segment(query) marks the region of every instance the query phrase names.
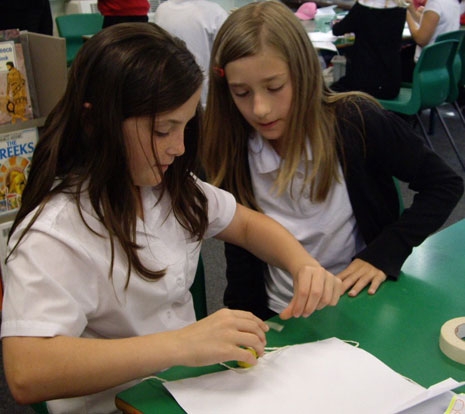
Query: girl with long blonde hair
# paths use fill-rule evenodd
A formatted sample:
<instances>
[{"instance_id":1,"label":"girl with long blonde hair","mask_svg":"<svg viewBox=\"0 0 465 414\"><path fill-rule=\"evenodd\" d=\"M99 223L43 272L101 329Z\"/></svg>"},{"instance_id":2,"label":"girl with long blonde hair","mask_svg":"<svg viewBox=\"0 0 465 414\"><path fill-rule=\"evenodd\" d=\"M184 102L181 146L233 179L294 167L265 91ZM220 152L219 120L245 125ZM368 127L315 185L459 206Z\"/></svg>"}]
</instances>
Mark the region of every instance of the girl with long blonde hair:
<instances>
[{"instance_id":1,"label":"girl with long blonde hair","mask_svg":"<svg viewBox=\"0 0 465 414\"><path fill-rule=\"evenodd\" d=\"M368 285L368 293L373 294L388 277L397 278L404 261L411 251L444 222L463 192L463 181L435 153L428 149L408 125L394 115L384 111L370 96L360 93L334 94L324 84L317 55L302 25L286 6L276 1L249 4L232 13L221 28L213 46L202 152L202 158L208 179L213 183L233 193L240 202L272 217L285 226L323 267L343 281L343 290L353 297ZM284 270L267 265L242 249L226 244L227 274L228 283L225 294L225 304L232 308L247 309L262 317L268 317L283 310L292 298L292 278ZM399 201L393 177L409 183L411 189L417 192L412 205L400 215Z\"/></svg>"}]
</instances>

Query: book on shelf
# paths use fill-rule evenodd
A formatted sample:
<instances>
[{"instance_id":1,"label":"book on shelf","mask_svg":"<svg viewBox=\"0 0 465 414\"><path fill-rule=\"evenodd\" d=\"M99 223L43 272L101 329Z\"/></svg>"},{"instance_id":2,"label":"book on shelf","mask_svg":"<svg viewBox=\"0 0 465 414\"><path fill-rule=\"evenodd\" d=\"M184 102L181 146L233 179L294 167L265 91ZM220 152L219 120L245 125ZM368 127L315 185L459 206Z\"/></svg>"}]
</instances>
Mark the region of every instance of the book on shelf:
<instances>
[{"instance_id":1,"label":"book on shelf","mask_svg":"<svg viewBox=\"0 0 465 414\"><path fill-rule=\"evenodd\" d=\"M8 235L11 228L13 224L13 220L12 220L0 223L0 269L1 275L4 275L4 262L6 258L7 254L7 247Z\"/></svg>"},{"instance_id":2,"label":"book on shelf","mask_svg":"<svg viewBox=\"0 0 465 414\"><path fill-rule=\"evenodd\" d=\"M30 51L29 37L30 33L26 30L20 31L20 36L24 60L26 75L32 108L33 118L39 118L41 115L39 109L39 105L36 87L35 82L33 63Z\"/></svg>"},{"instance_id":3,"label":"book on shelf","mask_svg":"<svg viewBox=\"0 0 465 414\"><path fill-rule=\"evenodd\" d=\"M38 140L38 128L29 128L0 134L0 218L19 209L22 195L27 179L29 173L32 156Z\"/></svg>"},{"instance_id":4,"label":"book on shelf","mask_svg":"<svg viewBox=\"0 0 465 414\"><path fill-rule=\"evenodd\" d=\"M19 30L14 29L0 31L0 125L25 121L33 118L33 114L30 90L23 49Z\"/></svg>"}]
</instances>

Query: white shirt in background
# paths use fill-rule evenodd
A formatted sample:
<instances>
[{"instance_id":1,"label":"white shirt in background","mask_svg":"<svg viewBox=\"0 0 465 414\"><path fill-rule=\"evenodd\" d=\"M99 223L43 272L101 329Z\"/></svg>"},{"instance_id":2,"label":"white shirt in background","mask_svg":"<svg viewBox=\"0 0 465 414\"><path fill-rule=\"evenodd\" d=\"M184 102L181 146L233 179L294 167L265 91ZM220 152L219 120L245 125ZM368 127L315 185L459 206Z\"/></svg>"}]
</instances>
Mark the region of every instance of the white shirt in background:
<instances>
[{"instance_id":1,"label":"white shirt in background","mask_svg":"<svg viewBox=\"0 0 465 414\"><path fill-rule=\"evenodd\" d=\"M304 179L305 161L301 161L292 183L286 191L278 197L273 186L278 173L281 160L280 156L276 153L267 140L257 134L249 143L249 163L254 194L258 205L263 209L264 213L279 222L299 240L306 250L326 269L334 274L343 270L352 260L355 254L364 247L352 209L343 175L340 170L340 182L336 182L331 189L325 201L320 203L312 203L309 199L309 186L305 187L302 196L300 193ZM267 278L267 292L269 299L268 307L278 313L285 309L293 295L293 279L289 273L273 266L268 266L269 274ZM309 155L309 172L313 168L310 145L306 148Z\"/></svg>"},{"instance_id":2,"label":"white shirt in background","mask_svg":"<svg viewBox=\"0 0 465 414\"><path fill-rule=\"evenodd\" d=\"M428 44L429 45L435 42L438 35L452 31L458 30L460 26L460 3L456 0L428 0L425 6L423 14L428 11L434 11L439 17L439 22ZM422 49L423 48L417 45L415 52L414 60L417 62L420 56Z\"/></svg>"},{"instance_id":3,"label":"white shirt in background","mask_svg":"<svg viewBox=\"0 0 465 414\"><path fill-rule=\"evenodd\" d=\"M201 98L202 105L205 106L207 97L208 87L208 72L210 60L210 55L214 40L218 31L228 15L226 11L218 4L211 1L203 0L169 0L164 2L156 9L154 22L173 35L185 41L187 47L195 57L205 76Z\"/></svg>"}]
</instances>

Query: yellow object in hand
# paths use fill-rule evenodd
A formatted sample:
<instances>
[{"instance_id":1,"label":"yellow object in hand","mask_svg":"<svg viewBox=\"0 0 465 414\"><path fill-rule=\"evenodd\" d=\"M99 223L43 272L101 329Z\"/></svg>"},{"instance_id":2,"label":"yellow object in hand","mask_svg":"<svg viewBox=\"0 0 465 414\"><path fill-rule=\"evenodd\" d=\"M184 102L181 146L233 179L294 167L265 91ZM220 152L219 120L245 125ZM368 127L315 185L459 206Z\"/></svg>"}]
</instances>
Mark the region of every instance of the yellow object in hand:
<instances>
[{"instance_id":1,"label":"yellow object in hand","mask_svg":"<svg viewBox=\"0 0 465 414\"><path fill-rule=\"evenodd\" d=\"M246 362L242 361L237 361L238 366L242 367L243 368L249 368L254 366ZM254 348L248 347L247 346L246 350L253 354L255 358L258 358L258 355Z\"/></svg>"}]
</instances>

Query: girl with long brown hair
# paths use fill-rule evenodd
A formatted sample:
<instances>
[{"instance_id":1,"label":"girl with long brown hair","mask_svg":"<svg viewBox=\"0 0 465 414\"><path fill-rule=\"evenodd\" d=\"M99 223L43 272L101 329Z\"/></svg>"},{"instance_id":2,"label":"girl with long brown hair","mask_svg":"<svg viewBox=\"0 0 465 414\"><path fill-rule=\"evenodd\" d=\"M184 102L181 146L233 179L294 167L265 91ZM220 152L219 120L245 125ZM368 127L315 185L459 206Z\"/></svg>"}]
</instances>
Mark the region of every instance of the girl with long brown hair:
<instances>
[{"instance_id":1,"label":"girl with long brown hair","mask_svg":"<svg viewBox=\"0 0 465 414\"><path fill-rule=\"evenodd\" d=\"M255 365L255 357L242 347L252 347L262 356L267 328L262 320L248 312L223 309L196 323L190 288L196 271L201 243L204 238L215 237L248 249L262 259L287 270L295 276L296 298L284 313L285 317L309 315L315 307L337 304L342 283L317 264L284 227L269 218L237 204L231 194L203 182L195 176L201 109L199 102L203 77L192 55L182 43L154 24L138 23L116 25L102 31L84 44L73 63L66 92L49 117L34 154L22 205L10 233L1 331L5 372L13 396L22 404L46 400L49 413L115 413L114 394L146 376L175 365L201 366L229 360L241 360Z\"/></svg>"}]
</instances>

